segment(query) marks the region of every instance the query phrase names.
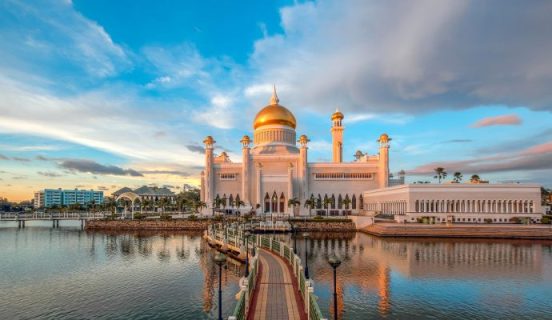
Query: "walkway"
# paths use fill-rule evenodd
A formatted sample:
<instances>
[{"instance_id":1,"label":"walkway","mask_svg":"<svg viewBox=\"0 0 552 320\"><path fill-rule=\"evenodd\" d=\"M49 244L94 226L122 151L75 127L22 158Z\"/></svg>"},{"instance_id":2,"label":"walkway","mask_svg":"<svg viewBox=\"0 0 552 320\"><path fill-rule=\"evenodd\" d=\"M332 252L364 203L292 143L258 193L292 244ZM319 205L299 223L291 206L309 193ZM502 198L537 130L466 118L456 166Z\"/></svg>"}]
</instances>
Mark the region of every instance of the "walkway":
<instances>
[{"instance_id":1,"label":"walkway","mask_svg":"<svg viewBox=\"0 0 552 320\"><path fill-rule=\"evenodd\" d=\"M293 276L292 270L284 260L266 250L260 249L258 250L260 266L257 286L255 290L248 319L284 320L288 319L301 320L307 319L299 292L297 283Z\"/></svg>"}]
</instances>

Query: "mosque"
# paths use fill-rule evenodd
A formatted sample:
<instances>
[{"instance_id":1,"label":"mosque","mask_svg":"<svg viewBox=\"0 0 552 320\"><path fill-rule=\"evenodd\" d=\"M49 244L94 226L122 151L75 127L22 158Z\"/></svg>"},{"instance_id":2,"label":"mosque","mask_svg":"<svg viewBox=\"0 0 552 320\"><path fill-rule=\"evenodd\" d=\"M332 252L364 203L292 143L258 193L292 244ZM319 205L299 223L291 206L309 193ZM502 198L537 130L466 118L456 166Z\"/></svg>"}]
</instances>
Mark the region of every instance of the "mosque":
<instances>
[{"instance_id":1,"label":"mosque","mask_svg":"<svg viewBox=\"0 0 552 320\"><path fill-rule=\"evenodd\" d=\"M276 213L307 214L319 211L332 215L351 214L359 212L363 207L363 191L388 187L389 173L389 137L383 133L379 138L379 154L373 155L357 154L354 162L343 162L343 114L337 110L331 117L331 127L333 162L308 162L309 138L303 134L297 140L296 125L296 117L285 107L281 106L275 89L269 104L260 110L256 116L253 125L253 140L247 135L241 139L242 149L241 163L233 162L224 151L217 157L213 152L215 141L210 135L204 140L205 148L205 168L201 176L201 198L210 206L230 208L232 203L243 201L245 208L256 208L259 213ZM290 199L298 203L294 206L288 205ZM305 200L311 200L310 208L305 206Z\"/></svg>"},{"instance_id":2,"label":"mosque","mask_svg":"<svg viewBox=\"0 0 552 320\"><path fill-rule=\"evenodd\" d=\"M253 141L247 134L240 140L242 147L242 162L233 162L225 151L218 155L214 155L215 139L211 136L205 137L205 168L201 174L201 200L207 204L204 214L209 214L217 210L229 212L255 210L257 214L318 215L347 215L383 213L393 215L399 222L413 222L422 217L438 222L453 221L482 223L490 221L507 223L514 216L538 222L542 216L542 209L540 205L540 185L502 185L498 184L476 185L404 185L404 175L397 179L390 179L389 160L390 137L384 133L378 137L379 149L376 155L368 155L358 151L353 162L343 162L344 114L338 111L331 115L332 162L308 162L309 139L304 133L297 138L295 116L286 108L280 104L275 88L268 104L258 112L253 123Z\"/></svg>"}]
</instances>

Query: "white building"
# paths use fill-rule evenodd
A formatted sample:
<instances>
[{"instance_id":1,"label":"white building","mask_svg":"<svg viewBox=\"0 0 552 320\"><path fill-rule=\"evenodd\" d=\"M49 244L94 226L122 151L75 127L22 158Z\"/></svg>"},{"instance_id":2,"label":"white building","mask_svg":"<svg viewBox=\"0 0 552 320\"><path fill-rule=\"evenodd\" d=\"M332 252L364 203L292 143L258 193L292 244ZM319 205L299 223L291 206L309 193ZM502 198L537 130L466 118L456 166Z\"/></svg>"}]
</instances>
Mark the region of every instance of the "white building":
<instances>
[{"instance_id":1,"label":"white building","mask_svg":"<svg viewBox=\"0 0 552 320\"><path fill-rule=\"evenodd\" d=\"M308 138L305 134L297 138L295 117L288 109L280 105L275 90L269 104L258 112L253 123L253 142L249 136L241 138L242 150L241 162L233 162L224 151L219 155L214 154L215 139L209 135L205 140L205 168L201 176L201 198L208 206L204 213L209 213L216 208L230 208L234 204L243 202L242 208L257 208L258 213L308 214L310 212L325 211L325 203L330 214L357 213L362 210L362 192L369 190L388 187L389 171L389 137L383 133L379 139L379 154L369 156L358 151L354 162L343 162L343 114L337 110L331 117L331 128L333 156L333 162L308 162ZM287 206L290 198L300 203L295 208ZM306 199L313 201L314 209L305 208Z\"/></svg>"},{"instance_id":2,"label":"white building","mask_svg":"<svg viewBox=\"0 0 552 320\"><path fill-rule=\"evenodd\" d=\"M409 184L364 192L364 207L368 212L390 214L399 222L414 222L419 218L428 218L436 222L449 222L483 223L487 222L498 223L508 223L513 218L529 218L535 222L539 222L542 216L543 210L541 206L541 193L539 185L529 184L454 184Z\"/></svg>"}]
</instances>

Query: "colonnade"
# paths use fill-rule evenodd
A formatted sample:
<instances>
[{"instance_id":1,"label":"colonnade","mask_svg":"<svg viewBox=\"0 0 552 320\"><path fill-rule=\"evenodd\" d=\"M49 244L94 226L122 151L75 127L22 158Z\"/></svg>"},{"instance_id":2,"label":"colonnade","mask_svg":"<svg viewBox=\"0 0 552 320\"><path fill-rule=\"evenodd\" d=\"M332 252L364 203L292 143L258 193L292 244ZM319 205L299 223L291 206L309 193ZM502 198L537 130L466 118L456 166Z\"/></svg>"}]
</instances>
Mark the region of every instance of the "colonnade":
<instances>
[{"instance_id":1,"label":"colonnade","mask_svg":"<svg viewBox=\"0 0 552 320\"><path fill-rule=\"evenodd\" d=\"M530 200L416 200L415 205L415 212L420 213L534 213L534 201Z\"/></svg>"},{"instance_id":2,"label":"colonnade","mask_svg":"<svg viewBox=\"0 0 552 320\"><path fill-rule=\"evenodd\" d=\"M366 203L366 210L373 211L380 211L386 214L400 215L404 215L408 210L408 204L406 200L400 200L398 201L384 201L380 202Z\"/></svg>"}]
</instances>

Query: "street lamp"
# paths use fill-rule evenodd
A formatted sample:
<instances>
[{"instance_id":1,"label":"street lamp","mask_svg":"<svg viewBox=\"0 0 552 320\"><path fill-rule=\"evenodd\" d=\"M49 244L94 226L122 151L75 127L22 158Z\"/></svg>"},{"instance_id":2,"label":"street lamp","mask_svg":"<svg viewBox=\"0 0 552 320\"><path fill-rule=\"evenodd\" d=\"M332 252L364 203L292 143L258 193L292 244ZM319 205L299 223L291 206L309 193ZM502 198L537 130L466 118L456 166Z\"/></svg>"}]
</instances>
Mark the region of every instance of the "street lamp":
<instances>
[{"instance_id":1,"label":"street lamp","mask_svg":"<svg viewBox=\"0 0 552 320\"><path fill-rule=\"evenodd\" d=\"M245 249L246 253L245 262L245 277L248 278L249 274L249 261L248 257L249 255L248 244L248 240L250 236L250 232L249 231L245 231L245 234L244 232L246 242Z\"/></svg>"},{"instance_id":2,"label":"street lamp","mask_svg":"<svg viewBox=\"0 0 552 320\"><path fill-rule=\"evenodd\" d=\"M308 262L307 256L308 254L308 246L307 246L309 234L309 233L304 232L306 233L303 233L303 236L305 244L305 276L307 280L309 279Z\"/></svg>"},{"instance_id":3,"label":"street lamp","mask_svg":"<svg viewBox=\"0 0 552 320\"><path fill-rule=\"evenodd\" d=\"M226 262L226 257L224 254L220 253L214 257L214 261L219 267L219 278L218 299L218 318L219 320L223 320L222 315L222 268L223 266Z\"/></svg>"},{"instance_id":4,"label":"street lamp","mask_svg":"<svg viewBox=\"0 0 552 320\"><path fill-rule=\"evenodd\" d=\"M328 259L328 262L333 269L333 273L334 293L334 320L338 320L337 301L337 297L336 276L336 271L339 266L340 266L341 262L336 256L333 256Z\"/></svg>"}]
</instances>

